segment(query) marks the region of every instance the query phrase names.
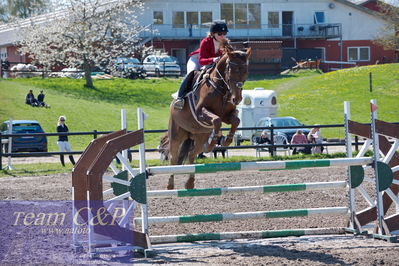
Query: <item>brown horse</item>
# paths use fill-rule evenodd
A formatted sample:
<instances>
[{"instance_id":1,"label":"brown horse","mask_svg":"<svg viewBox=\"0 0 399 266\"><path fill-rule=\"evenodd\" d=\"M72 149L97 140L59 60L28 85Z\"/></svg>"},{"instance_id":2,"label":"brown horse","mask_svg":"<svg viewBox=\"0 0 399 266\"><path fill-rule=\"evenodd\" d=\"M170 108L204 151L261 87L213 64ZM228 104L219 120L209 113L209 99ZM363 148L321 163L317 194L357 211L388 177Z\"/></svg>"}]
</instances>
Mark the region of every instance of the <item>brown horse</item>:
<instances>
[{"instance_id":1,"label":"brown horse","mask_svg":"<svg viewBox=\"0 0 399 266\"><path fill-rule=\"evenodd\" d=\"M237 116L236 106L242 101L242 87L246 79L248 70L248 59L251 52L250 47L245 51L235 51L227 42L222 44L224 50L224 54L217 64L215 68L210 71L209 75L206 75L193 93L194 94L192 99L196 98L190 110L188 95L186 98L183 110L176 110L173 106L174 102L171 103L169 126L168 131L170 164L173 165L183 164L187 157L190 164L193 164L195 159L199 153L212 151L217 141L220 131L223 122L231 125L230 131L222 145L227 146L232 142L235 132L241 120ZM194 174L191 174L185 185L188 190L194 188ZM174 175L172 174L169 179L167 189L174 189ZM212 128L213 130L213 135L211 138ZM194 117L192 113L196 114Z\"/></svg>"}]
</instances>

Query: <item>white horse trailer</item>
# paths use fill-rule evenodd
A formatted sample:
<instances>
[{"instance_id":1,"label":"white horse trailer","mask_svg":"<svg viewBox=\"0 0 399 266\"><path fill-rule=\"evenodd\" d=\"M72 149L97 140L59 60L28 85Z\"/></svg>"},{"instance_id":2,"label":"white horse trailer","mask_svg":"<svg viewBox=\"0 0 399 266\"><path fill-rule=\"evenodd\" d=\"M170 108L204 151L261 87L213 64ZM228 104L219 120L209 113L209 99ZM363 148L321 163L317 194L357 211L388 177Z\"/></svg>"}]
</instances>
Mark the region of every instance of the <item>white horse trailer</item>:
<instances>
[{"instance_id":1,"label":"white horse trailer","mask_svg":"<svg viewBox=\"0 0 399 266\"><path fill-rule=\"evenodd\" d=\"M239 111L238 115L241 121L239 127L255 127L257 122L260 119L264 117L276 117L278 108L276 95L275 91L271 90L266 90L263 88L255 88L252 90L243 90L242 93L243 101L237 106L237 110ZM251 140L252 135L255 130L238 130L235 136L236 145L240 145L240 142L247 140Z\"/></svg>"}]
</instances>

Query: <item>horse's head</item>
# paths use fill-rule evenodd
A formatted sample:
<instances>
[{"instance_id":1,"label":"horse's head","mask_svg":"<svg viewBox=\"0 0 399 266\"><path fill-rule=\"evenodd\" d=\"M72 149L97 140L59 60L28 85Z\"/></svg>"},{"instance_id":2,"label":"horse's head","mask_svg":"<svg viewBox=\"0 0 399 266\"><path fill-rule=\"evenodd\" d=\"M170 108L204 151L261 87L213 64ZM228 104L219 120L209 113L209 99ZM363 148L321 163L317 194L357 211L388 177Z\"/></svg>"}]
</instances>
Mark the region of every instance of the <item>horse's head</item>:
<instances>
[{"instance_id":1,"label":"horse's head","mask_svg":"<svg viewBox=\"0 0 399 266\"><path fill-rule=\"evenodd\" d=\"M251 48L247 48L246 51L235 50L229 45L225 43L224 46L225 54L224 58L225 64L225 81L229 91L231 94L231 100L233 104L237 105L241 102L242 98L242 88L247 77L248 69L248 60L251 53Z\"/></svg>"}]
</instances>

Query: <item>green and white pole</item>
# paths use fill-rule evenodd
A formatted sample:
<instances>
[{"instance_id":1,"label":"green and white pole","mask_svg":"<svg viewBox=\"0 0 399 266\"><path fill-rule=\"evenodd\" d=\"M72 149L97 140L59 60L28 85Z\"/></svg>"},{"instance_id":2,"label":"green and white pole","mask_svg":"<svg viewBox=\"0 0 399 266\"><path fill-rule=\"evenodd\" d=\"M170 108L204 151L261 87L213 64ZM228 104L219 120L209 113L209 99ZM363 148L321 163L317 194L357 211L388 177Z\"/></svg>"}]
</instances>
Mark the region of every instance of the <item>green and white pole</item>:
<instances>
[{"instance_id":1,"label":"green and white pole","mask_svg":"<svg viewBox=\"0 0 399 266\"><path fill-rule=\"evenodd\" d=\"M326 159L304 160L276 161L241 162L224 163L206 164L179 165L165 166L156 166L147 168L148 173L153 175L160 174L170 174L211 173L227 171L236 171L259 170L288 170L304 168L339 166L364 165L372 163L372 158L368 157L361 157L359 158L348 158Z\"/></svg>"},{"instance_id":2,"label":"green and white pole","mask_svg":"<svg viewBox=\"0 0 399 266\"><path fill-rule=\"evenodd\" d=\"M186 197L209 196L219 196L227 194L238 193L264 193L281 192L304 191L345 188L347 187L347 181L333 181L331 182L320 182L308 183L286 184L267 185L259 186L233 187L215 188L193 189L169 190L156 190L147 192L147 197L151 198L172 197Z\"/></svg>"},{"instance_id":3,"label":"green and white pole","mask_svg":"<svg viewBox=\"0 0 399 266\"><path fill-rule=\"evenodd\" d=\"M150 236L151 243L156 244L168 243L191 242L198 241L221 240L248 239L257 239L270 238L285 237L294 236L317 235L342 234L346 233L345 232L344 228L314 228L310 229L294 229L278 230L256 231L223 232L217 233L188 234L154 236Z\"/></svg>"},{"instance_id":4,"label":"green and white pole","mask_svg":"<svg viewBox=\"0 0 399 266\"><path fill-rule=\"evenodd\" d=\"M295 209L282 210L266 211L248 212L230 213L208 214L200 215L176 216L154 217L148 217L148 224L173 223L180 223L211 222L216 222L232 220L250 219L275 218L298 217L304 217L314 215L337 214L348 214L348 207L327 207L323 208ZM134 220L139 223L141 223L141 218L135 218Z\"/></svg>"}]
</instances>

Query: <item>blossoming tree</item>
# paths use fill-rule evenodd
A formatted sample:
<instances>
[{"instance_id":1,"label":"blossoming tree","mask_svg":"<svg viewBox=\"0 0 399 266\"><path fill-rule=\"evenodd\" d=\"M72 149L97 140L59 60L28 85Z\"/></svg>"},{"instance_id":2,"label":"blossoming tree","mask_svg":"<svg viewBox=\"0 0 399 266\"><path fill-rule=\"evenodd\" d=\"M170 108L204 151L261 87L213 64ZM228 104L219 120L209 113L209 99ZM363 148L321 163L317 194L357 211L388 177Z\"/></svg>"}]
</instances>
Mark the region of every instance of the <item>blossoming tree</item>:
<instances>
[{"instance_id":1,"label":"blossoming tree","mask_svg":"<svg viewBox=\"0 0 399 266\"><path fill-rule=\"evenodd\" d=\"M83 70L86 82L85 87L93 88L91 73L94 67L107 64L117 57L130 55L141 46L139 34L146 28L139 24L138 17L143 13L144 5L141 0L56 0L57 10L44 16L30 18L28 23L18 23L20 39L19 52L27 54L37 63L47 68L58 66L76 67Z\"/></svg>"}]
</instances>

